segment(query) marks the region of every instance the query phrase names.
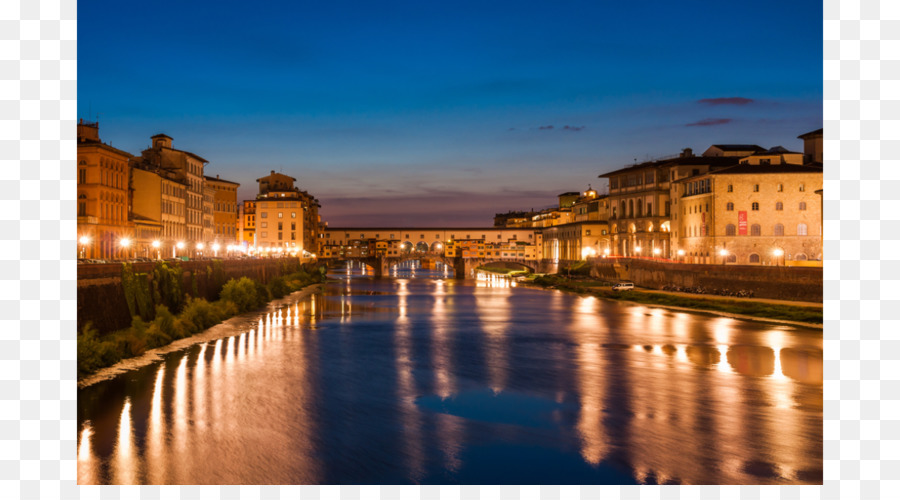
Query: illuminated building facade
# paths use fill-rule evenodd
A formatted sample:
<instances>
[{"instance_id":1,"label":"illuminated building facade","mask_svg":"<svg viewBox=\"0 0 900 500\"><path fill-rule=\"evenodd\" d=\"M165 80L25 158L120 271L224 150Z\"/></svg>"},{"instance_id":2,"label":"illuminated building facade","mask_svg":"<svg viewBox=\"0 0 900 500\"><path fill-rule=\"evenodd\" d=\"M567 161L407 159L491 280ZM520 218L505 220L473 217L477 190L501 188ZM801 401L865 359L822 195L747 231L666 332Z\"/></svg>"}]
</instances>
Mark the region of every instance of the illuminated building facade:
<instances>
[{"instance_id":1,"label":"illuminated building facade","mask_svg":"<svg viewBox=\"0 0 900 500\"><path fill-rule=\"evenodd\" d=\"M134 249L122 246L121 242L129 242L134 236L134 226L130 216L130 170L128 165L132 155L101 142L99 135L99 124L80 120L77 129L77 227L79 242L78 257L96 259L121 259L130 257Z\"/></svg>"},{"instance_id":2,"label":"illuminated building facade","mask_svg":"<svg viewBox=\"0 0 900 500\"><path fill-rule=\"evenodd\" d=\"M213 240L224 246L238 244L238 216L237 195L238 183L222 179L218 175L214 177L205 176L205 182L213 191L213 203L212 207L213 213L212 223L213 233Z\"/></svg>"}]
</instances>

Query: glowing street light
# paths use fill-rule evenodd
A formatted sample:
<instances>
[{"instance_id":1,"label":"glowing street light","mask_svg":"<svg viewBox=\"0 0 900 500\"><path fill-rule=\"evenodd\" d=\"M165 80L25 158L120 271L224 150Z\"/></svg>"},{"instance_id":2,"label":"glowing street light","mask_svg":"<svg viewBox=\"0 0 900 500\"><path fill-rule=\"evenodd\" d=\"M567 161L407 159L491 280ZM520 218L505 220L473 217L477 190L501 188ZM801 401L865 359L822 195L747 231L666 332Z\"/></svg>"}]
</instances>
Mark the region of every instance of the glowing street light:
<instances>
[{"instance_id":1,"label":"glowing street light","mask_svg":"<svg viewBox=\"0 0 900 500\"><path fill-rule=\"evenodd\" d=\"M777 248L773 251L773 253L776 258L776 265L778 265L778 259L782 257L783 257L784 253L783 249Z\"/></svg>"},{"instance_id":2,"label":"glowing street light","mask_svg":"<svg viewBox=\"0 0 900 500\"><path fill-rule=\"evenodd\" d=\"M212 246L212 248L214 252L214 256L217 257L217 253L220 248L220 246L218 243L214 243Z\"/></svg>"},{"instance_id":3,"label":"glowing street light","mask_svg":"<svg viewBox=\"0 0 900 500\"><path fill-rule=\"evenodd\" d=\"M160 255L159 251L161 244L162 243L158 240L154 240L151 245L157 252L157 257L158 261L160 259Z\"/></svg>"},{"instance_id":4,"label":"glowing street light","mask_svg":"<svg viewBox=\"0 0 900 500\"><path fill-rule=\"evenodd\" d=\"M185 245L184 242L179 241L176 244L173 248L173 258L176 258L176 249L180 250L184 249Z\"/></svg>"},{"instance_id":5,"label":"glowing street light","mask_svg":"<svg viewBox=\"0 0 900 500\"><path fill-rule=\"evenodd\" d=\"M642 247L640 246L636 246L634 249L636 254L640 254L642 249Z\"/></svg>"},{"instance_id":6,"label":"glowing street light","mask_svg":"<svg viewBox=\"0 0 900 500\"><path fill-rule=\"evenodd\" d=\"M729 253L726 249L721 249L719 253L722 256L723 260L723 265L727 264L726 263L726 260Z\"/></svg>"},{"instance_id":7,"label":"glowing street light","mask_svg":"<svg viewBox=\"0 0 900 500\"><path fill-rule=\"evenodd\" d=\"M130 246L131 245L131 241L129 238L125 237L119 240L119 244L125 254L126 259L127 257L127 250Z\"/></svg>"},{"instance_id":8,"label":"glowing street light","mask_svg":"<svg viewBox=\"0 0 900 500\"><path fill-rule=\"evenodd\" d=\"M85 258L86 246L91 242L90 238L86 236L81 236L83 237L80 237L79 241L82 246L81 254L81 258Z\"/></svg>"}]
</instances>

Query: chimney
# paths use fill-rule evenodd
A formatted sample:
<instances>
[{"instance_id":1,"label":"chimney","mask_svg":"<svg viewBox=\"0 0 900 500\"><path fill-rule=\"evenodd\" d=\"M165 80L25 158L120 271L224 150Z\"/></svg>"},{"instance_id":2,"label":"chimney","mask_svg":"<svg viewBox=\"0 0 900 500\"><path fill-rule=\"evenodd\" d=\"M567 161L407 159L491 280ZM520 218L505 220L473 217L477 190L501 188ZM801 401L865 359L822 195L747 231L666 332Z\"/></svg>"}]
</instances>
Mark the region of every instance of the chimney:
<instances>
[{"instance_id":1,"label":"chimney","mask_svg":"<svg viewBox=\"0 0 900 500\"><path fill-rule=\"evenodd\" d=\"M684 148L682 151L681 157L684 158L690 158L694 156L691 148Z\"/></svg>"}]
</instances>

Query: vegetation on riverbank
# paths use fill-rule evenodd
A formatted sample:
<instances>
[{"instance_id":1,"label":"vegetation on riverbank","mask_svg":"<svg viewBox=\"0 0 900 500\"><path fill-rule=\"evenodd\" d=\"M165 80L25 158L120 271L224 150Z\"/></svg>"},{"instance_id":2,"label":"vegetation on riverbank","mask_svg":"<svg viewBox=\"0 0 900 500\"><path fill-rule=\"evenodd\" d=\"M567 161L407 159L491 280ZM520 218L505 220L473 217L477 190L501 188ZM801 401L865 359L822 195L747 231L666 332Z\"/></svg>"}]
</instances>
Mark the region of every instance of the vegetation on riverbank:
<instances>
[{"instance_id":1,"label":"vegetation on riverbank","mask_svg":"<svg viewBox=\"0 0 900 500\"><path fill-rule=\"evenodd\" d=\"M559 275L535 276L532 283L538 286L591 295L601 298L655 305L678 307L751 316L762 318L793 321L817 324L823 324L823 312L822 308L789 305L747 300L734 300L715 296L697 297L635 290L625 291L613 291L607 287L612 284L604 281L571 280Z\"/></svg>"},{"instance_id":2,"label":"vegetation on riverbank","mask_svg":"<svg viewBox=\"0 0 900 500\"><path fill-rule=\"evenodd\" d=\"M131 327L103 336L88 322L77 335L77 370L79 379L102 368L110 366L123 359L139 356L147 350L167 345L174 341L203 331L231 317L263 306L273 299L277 299L312 284L323 282L325 274L322 268L310 270L300 268L295 272L274 278L267 285L246 277L225 281L224 271L219 274L221 263L217 269L214 262L207 271L220 284L217 301L209 301L181 293L180 268L177 264L173 266L161 262L155 267L152 290L145 275L135 275L128 264L123 265L122 283L128 305L133 318Z\"/></svg>"}]
</instances>

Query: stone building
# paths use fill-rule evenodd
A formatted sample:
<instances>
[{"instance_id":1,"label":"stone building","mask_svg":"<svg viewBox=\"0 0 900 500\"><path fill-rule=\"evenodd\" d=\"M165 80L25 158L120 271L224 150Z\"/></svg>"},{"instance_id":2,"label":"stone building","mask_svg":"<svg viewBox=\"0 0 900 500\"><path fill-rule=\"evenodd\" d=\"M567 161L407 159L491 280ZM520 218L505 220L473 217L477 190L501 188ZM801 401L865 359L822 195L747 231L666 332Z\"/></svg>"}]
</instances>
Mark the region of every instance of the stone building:
<instances>
[{"instance_id":1,"label":"stone building","mask_svg":"<svg viewBox=\"0 0 900 500\"><path fill-rule=\"evenodd\" d=\"M77 127L77 208L78 256L84 258L107 259L124 259L132 256L135 249L121 245L134 238L134 226L131 216L130 204L131 200L129 161L133 155L101 142L99 135L99 124L80 121Z\"/></svg>"},{"instance_id":2,"label":"stone building","mask_svg":"<svg viewBox=\"0 0 900 500\"><path fill-rule=\"evenodd\" d=\"M238 244L238 218L237 195L238 183L222 179L218 175L215 177L205 176L205 181L208 186L213 189L213 218L212 222L213 230L213 240L224 246Z\"/></svg>"},{"instance_id":3,"label":"stone building","mask_svg":"<svg viewBox=\"0 0 900 500\"><path fill-rule=\"evenodd\" d=\"M318 251L318 231L319 221L318 210L320 206L316 198L295 186L296 178L272 171L270 175L257 179L259 186L255 210L256 226L255 239L257 247L282 249L280 251L296 252L302 256L315 255Z\"/></svg>"},{"instance_id":4,"label":"stone building","mask_svg":"<svg viewBox=\"0 0 900 500\"><path fill-rule=\"evenodd\" d=\"M238 238L239 244L246 248L256 245L256 201L252 200L245 200L240 205L238 217L240 221L239 233Z\"/></svg>"},{"instance_id":5,"label":"stone building","mask_svg":"<svg viewBox=\"0 0 900 500\"><path fill-rule=\"evenodd\" d=\"M548 227L541 230L543 247L542 256L555 262L584 260L588 258L599 257L609 255L611 242L610 241L609 227L607 221L581 221Z\"/></svg>"},{"instance_id":6,"label":"stone building","mask_svg":"<svg viewBox=\"0 0 900 500\"><path fill-rule=\"evenodd\" d=\"M672 232L674 255L681 261L691 263L723 263L777 265L787 265L822 260L821 221L821 204L816 191L822 188L822 164L799 165L780 161L772 164L753 164L749 158L738 165L674 181L673 193L677 193L678 218Z\"/></svg>"},{"instance_id":7,"label":"stone building","mask_svg":"<svg viewBox=\"0 0 900 500\"><path fill-rule=\"evenodd\" d=\"M804 148L805 162L823 163L823 129L821 128L798 136L798 138L804 141Z\"/></svg>"},{"instance_id":8,"label":"stone building","mask_svg":"<svg viewBox=\"0 0 900 500\"><path fill-rule=\"evenodd\" d=\"M140 158L136 159L135 166L145 170L158 172L167 177L179 181L183 186L185 213L185 232L184 237L186 245L193 245L205 241L203 230L204 225L203 214L203 170L208 161L193 153L172 148L172 138L164 134L158 134L151 137L152 147L143 151Z\"/></svg>"}]
</instances>

